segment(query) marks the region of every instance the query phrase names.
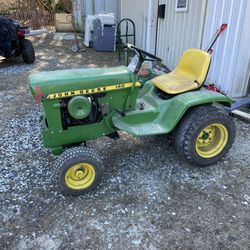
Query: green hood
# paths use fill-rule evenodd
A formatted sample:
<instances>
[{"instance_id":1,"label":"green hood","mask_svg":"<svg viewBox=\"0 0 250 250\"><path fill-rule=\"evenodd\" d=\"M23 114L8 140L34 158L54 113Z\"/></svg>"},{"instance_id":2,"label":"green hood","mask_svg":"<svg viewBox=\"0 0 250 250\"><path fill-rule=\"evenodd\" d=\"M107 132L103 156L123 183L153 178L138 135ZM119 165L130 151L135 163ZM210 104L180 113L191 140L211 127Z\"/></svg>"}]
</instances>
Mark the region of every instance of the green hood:
<instances>
[{"instance_id":1,"label":"green hood","mask_svg":"<svg viewBox=\"0 0 250 250\"><path fill-rule=\"evenodd\" d=\"M106 68L76 69L51 71L31 74L28 79L30 91L34 97L36 94L37 86L40 86L41 94L45 97L50 94L68 91L72 91L82 89L86 89L99 87L118 84L132 82L133 74L124 66L119 66L121 67Z\"/></svg>"}]
</instances>

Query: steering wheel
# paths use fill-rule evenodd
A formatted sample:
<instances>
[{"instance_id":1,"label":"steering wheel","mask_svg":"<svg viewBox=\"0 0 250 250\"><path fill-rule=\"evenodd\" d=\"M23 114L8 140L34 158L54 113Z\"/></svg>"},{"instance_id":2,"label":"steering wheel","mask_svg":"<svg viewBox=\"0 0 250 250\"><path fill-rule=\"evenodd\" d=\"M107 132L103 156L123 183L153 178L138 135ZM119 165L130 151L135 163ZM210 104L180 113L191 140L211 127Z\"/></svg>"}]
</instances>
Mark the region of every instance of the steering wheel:
<instances>
[{"instance_id":1,"label":"steering wheel","mask_svg":"<svg viewBox=\"0 0 250 250\"><path fill-rule=\"evenodd\" d=\"M157 62L161 62L162 60L161 58L157 57L154 55L148 52L136 47L133 45L128 43L125 47L131 50L132 50L138 55L139 59L138 63L135 69L134 73L138 73L140 69L143 62L146 61Z\"/></svg>"}]
</instances>

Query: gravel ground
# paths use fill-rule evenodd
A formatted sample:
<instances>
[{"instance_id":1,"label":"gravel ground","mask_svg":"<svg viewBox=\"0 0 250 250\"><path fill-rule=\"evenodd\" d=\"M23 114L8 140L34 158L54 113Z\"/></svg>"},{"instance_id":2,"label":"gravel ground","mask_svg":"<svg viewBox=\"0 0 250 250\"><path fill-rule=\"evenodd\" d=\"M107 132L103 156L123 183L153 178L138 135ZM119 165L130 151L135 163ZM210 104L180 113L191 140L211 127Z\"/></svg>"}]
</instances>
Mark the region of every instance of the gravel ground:
<instances>
[{"instance_id":1,"label":"gravel ground","mask_svg":"<svg viewBox=\"0 0 250 250\"><path fill-rule=\"evenodd\" d=\"M122 132L120 140L114 141L108 138L103 138L90 142L89 146L97 151L101 155L106 167L102 182L98 189L84 196L76 197L63 197L54 185L53 165L55 158L49 151L43 148L40 136L39 117L42 113L41 106L32 99L27 88L27 75L32 72L47 70L82 67L113 66L118 65L117 56L113 53L97 53L90 49L80 54L70 53L71 42L53 41L50 35L34 41L37 57L35 65L24 65L20 59L10 60L0 59L0 116L1 120L0 137L0 249L249 249L250 243L250 159L249 155L250 125L236 119L237 135L233 148L224 160L209 168L196 168L181 161L166 136L160 136L137 138Z\"/></svg>"}]
</instances>

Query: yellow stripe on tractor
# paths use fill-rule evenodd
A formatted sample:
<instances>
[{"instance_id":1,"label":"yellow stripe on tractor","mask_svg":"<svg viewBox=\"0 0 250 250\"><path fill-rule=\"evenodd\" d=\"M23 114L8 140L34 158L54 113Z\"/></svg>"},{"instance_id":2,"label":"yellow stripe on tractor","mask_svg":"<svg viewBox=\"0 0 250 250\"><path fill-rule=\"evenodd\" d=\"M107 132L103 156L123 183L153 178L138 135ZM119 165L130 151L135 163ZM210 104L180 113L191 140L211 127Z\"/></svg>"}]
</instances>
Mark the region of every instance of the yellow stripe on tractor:
<instances>
[{"instance_id":1,"label":"yellow stripe on tractor","mask_svg":"<svg viewBox=\"0 0 250 250\"><path fill-rule=\"evenodd\" d=\"M102 87L98 87L90 89L74 90L65 92L50 94L46 98L50 100L55 99L64 98L81 95L87 95L100 93L104 92L117 90L122 89L130 88L134 85L133 84L132 82L128 83L124 83L115 85L113 85ZM141 87L141 83L140 82L136 82L135 85L135 87Z\"/></svg>"}]
</instances>

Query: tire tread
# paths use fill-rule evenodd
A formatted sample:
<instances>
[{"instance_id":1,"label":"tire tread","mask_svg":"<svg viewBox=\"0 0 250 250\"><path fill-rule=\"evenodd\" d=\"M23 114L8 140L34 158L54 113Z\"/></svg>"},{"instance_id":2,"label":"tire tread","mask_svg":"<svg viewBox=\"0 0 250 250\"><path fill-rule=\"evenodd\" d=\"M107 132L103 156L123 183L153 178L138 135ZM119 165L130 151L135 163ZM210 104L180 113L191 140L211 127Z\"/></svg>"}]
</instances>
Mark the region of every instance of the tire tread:
<instances>
[{"instance_id":1,"label":"tire tread","mask_svg":"<svg viewBox=\"0 0 250 250\"><path fill-rule=\"evenodd\" d=\"M35 53L34 48L30 40L26 39L23 39L20 41L21 45L21 54L24 62L28 64L30 64L34 63L35 59Z\"/></svg>"},{"instance_id":2,"label":"tire tread","mask_svg":"<svg viewBox=\"0 0 250 250\"><path fill-rule=\"evenodd\" d=\"M79 147L74 147L66 150L59 156L55 163L55 176L57 176L57 186L61 187L63 193L65 194L76 195L83 194L91 190L96 187L99 184L97 183L101 177L103 170L103 164L101 158L93 150L89 148ZM98 165L98 171L100 171L100 175L98 179L92 184L94 185L90 187L85 190L71 190L65 186L63 181L61 177L64 166L67 166L68 162L78 158L83 158L81 157L89 158L93 161L95 161Z\"/></svg>"},{"instance_id":3,"label":"tire tread","mask_svg":"<svg viewBox=\"0 0 250 250\"><path fill-rule=\"evenodd\" d=\"M235 136L235 127L232 118L223 111L213 106L198 106L188 111L179 123L177 127L174 132L173 138L175 147L179 155L191 164L195 164L201 166L206 166L212 164L218 160L217 158L221 158L229 151L232 146ZM191 153L190 146L194 132L199 127L207 121L209 120L213 120L215 119L224 120L230 128L231 132L229 135L229 141L224 151L224 149L217 157L211 158L208 160L202 157L203 161L200 160ZM216 159L215 161L211 160L212 159ZM218 156L222 155L221 157Z\"/></svg>"}]
</instances>

